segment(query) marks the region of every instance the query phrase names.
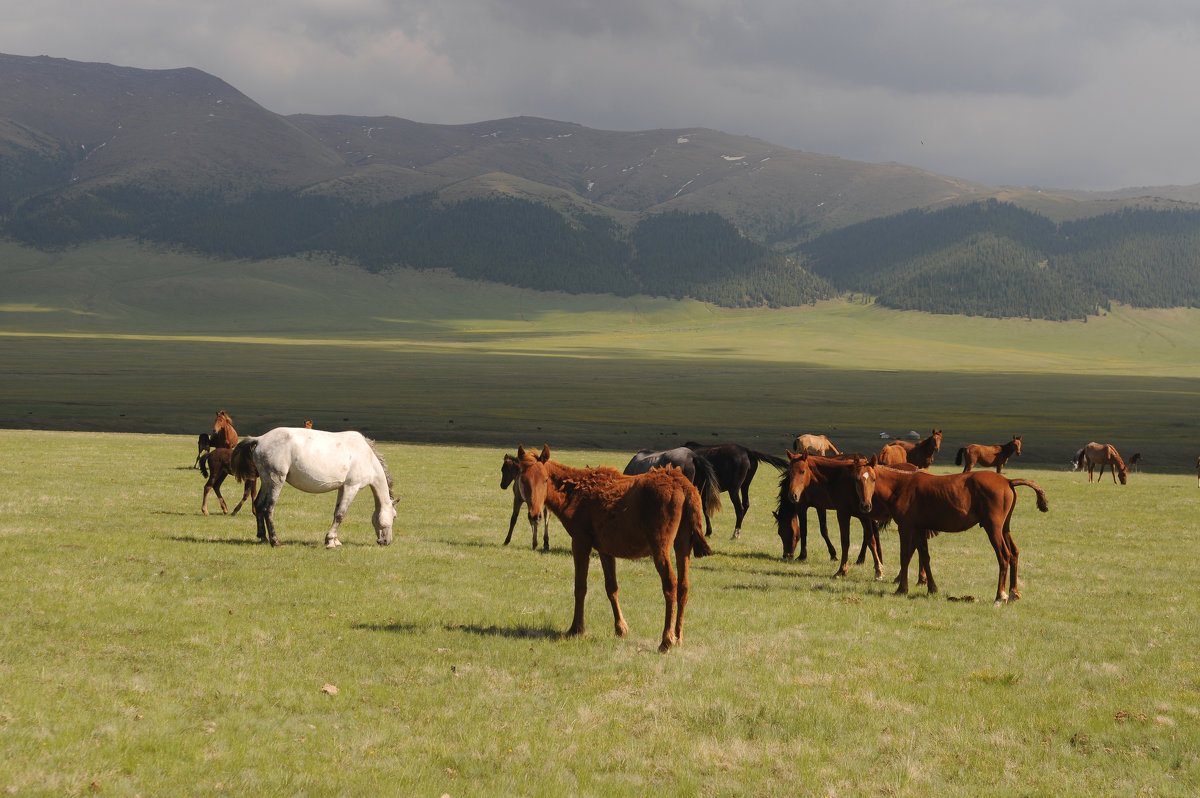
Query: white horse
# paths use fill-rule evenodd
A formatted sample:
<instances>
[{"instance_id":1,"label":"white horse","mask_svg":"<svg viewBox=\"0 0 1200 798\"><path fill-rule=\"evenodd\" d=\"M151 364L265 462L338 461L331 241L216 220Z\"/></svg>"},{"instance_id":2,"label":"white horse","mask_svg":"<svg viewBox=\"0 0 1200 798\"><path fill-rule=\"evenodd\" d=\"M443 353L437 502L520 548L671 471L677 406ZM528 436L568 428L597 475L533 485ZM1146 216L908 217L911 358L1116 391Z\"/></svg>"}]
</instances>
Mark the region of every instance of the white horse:
<instances>
[{"instance_id":1,"label":"white horse","mask_svg":"<svg viewBox=\"0 0 1200 798\"><path fill-rule=\"evenodd\" d=\"M835 455L841 454L828 437L824 435L808 434L801 434L796 437L793 448L795 452L806 452L814 455L825 456L828 451L832 451Z\"/></svg>"},{"instance_id":2,"label":"white horse","mask_svg":"<svg viewBox=\"0 0 1200 798\"><path fill-rule=\"evenodd\" d=\"M379 546L390 544L398 499L393 496L391 479L385 463L371 441L357 431L335 432L303 428L278 427L258 437L247 437L235 447L231 460L231 469L234 474L249 473L251 463L263 483L255 503L259 539L269 539L273 546L278 545L274 526L273 511L285 482L307 493L323 493L338 489L338 497L332 525L325 537L325 546L331 549L342 545L336 533L352 501L362 487L371 487L376 505L372 518Z\"/></svg>"}]
</instances>

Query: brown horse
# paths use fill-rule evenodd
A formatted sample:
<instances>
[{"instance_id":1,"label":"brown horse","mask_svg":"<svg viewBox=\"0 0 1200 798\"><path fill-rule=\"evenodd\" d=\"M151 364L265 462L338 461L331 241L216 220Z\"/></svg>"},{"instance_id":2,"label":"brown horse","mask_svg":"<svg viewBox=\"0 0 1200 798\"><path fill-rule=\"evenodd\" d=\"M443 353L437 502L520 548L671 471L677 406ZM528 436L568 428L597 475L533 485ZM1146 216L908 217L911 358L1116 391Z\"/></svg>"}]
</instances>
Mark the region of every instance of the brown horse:
<instances>
[{"instance_id":1,"label":"brown horse","mask_svg":"<svg viewBox=\"0 0 1200 798\"><path fill-rule=\"evenodd\" d=\"M835 455L841 454L834 444L825 435L803 434L796 437L793 447L795 452L806 452L810 454L824 456L831 451Z\"/></svg>"},{"instance_id":2,"label":"brown horse","mask_svg":"<svg viewBox=\"0 0 1200 798\"><path fill-rule=\"evenodd\" d=\"M930 435L916 442L899 440L884 446L879 455L880 462L889 465L895 465L901 462L908 462L921 469L927 469L932 466L935 456L940 449L942 438L942 430L934 429ZM899 458L899 451L904 453L904 459Z\"/></svg>"},{"instance_id":3,"label":"brown horse","mask_svg":"<svg viewBox=\"0 0 1200 798\"><path fill-rule=\"evenodd\" d=\"M682 640L683 617L689 590L689 557L701 557L713 553L704 536L704 514L699 492L677 468L658 468L641 475L627 476L609 467L577 469L552 461L546 445L539 456L518 448L521 489L528 501L531 524L547 505L571 536L575 571L574 589L575 601L574 617L568 637L584 633L583 605L586 592L591 549L598 551L617 636L625 636L629 629L619 607L615 563L617 557L632 559L651 556L660 575L665 603L665 619L659 652L665 652ZM674 547L679 579L671 569L670 552Z\"/></svg>"},{"instance_id":4,"label":"brown horse","mask_svg":"<svg viewBox=\"0 0 1200 798\"><path fill-rule=\"evenodd\" d=\"M1119 480L1121 485L1127 484L1128 469L1115 447L1110 444L1102 444L1090 441L1077 455L1076 467L1080 470L1086 466L1089 476L1089 483L1093 482L1093 474L1095 466L1100 466L1100 471L1096 478L1097 484L1103 475L1106 467L1111 467L1114 484Z\"/></svg>"},{"instance_id":5,"label":"brown horse","mask_svg":"<svg viewBox=\"0 0 1200 798\"><path fill-rule=\"evenodd\" d=\"M201 455L198 462L202 475L207 478L203 491L201 513L207 516L207 499L210 489L217 496L223 513L229 512L225 501L220 491L220 487L224 480L231 472L231 460L232 450L227 448L216 448ZM257 496L257 473L244 480L244 489L242 498L234 509L231 515L236 515L248 498L254 500ZM254 512L254 505L252 501L252 512Z\"/></svg>"},{"instance_id":6,"label":"brown horse","mask_svg":"<svg viewBox=\"0 0 1200 798\"><path fill-rule=\"evenodd\" d=\"M1021 455L1021 439L1020 435L1014 435L1010 442L1000 445L991 445L971 444L958 450L954 465L963 465L963 472L970 472L974 466L978 465L982 467L995 467L996 473L1002 473L1002 469L1012 455Z\"/></svg>"},{"instance_id":7,"label":"brown horse","mask_svg":"<svg viewBox=\"0 0 1200 798\"><path fill-rule=\"evenodd\" d=\"M517 459L511 455L505 453L501 471L502 475L500 488L505 489L512 485L513 499L513 504L508 533L503 544L507 546L510 543L521 506L527 502L521 492L521 484L519 479L520 469ZM540 518L544 528L544 550L549 551L548 530L548 524L549 512L548 508L544 508ZM536 551L538 540L538 526L537 519L531 519L532 535L532 548Z\"/></svg>"},{"instance_id":8,"label":"brown horse","mask_svg":"<svg viewBox=\"0 0 1200 798\"><path fill-rule=\"evenodd\" d=\"M211 439L213 448L226 448L231 449L238 444L238 435L233 425L232 419L223 409L216 413Z\"/></svg>"},{"instance_id":9,"label":"brown horse","mask_svg":"<svg viewBox=\"0 0 1200 798\"><path fill-rule=\"evenodd\" d=\"M1200 456L1199 458L1198 456L1196 465L1197 469L1198 483L1198 487L1200 487Z\"/></svg>"},{"instance_id":10,"label":"brown horse","mask_svg":"<svg viewBox=\"0 0 1200 798\"><path fill-rule=\"evenodd\" d=\"M850 539L850 518L857 518L863 527L863 548L870 551L874 560L876 579L882 579L883 573L877 524L862 507L854 482L856 462L862 463L861 457L851 456L829 458L801 453L788 452L789 465L781 477L778 509L776 515L778 532L783 544L784 558L789 559L794 555L797 540L802 544L801 560L806 557L807 509L812 506L820 511L822 535L829 544L824 521L824 511L835 510L838 520L842 550L841 564L834 577L847 576ZM831 554L837 554L830 543Z\"/></svg>"},{"instance_id":11,"label":"brown horse","mask_svg":"<svg viewBox=\"0 0 1200 798\"><path fill-rule=\"evenodd\" d=\"M919 552L919 566L926 575L929 594L936 593L937 587L930 568L928 538L941 532L961 532L980 524L986 532L996 555L999 571L995 606L1019 598L1017 572L1019 552L1011 537L1010 524L1015 504L1017 486L1028 486L1036 492L1038 510L1048 512L1044 489L1030 480L1012 479L987 471L936 476L922 471L909 472L876 465L873 460L856 463L854 483L864 510L876 517L895 519L899 532L901 549L898 594L908 594L908 567L914 551Z\"/></svg>"}]
</instances>

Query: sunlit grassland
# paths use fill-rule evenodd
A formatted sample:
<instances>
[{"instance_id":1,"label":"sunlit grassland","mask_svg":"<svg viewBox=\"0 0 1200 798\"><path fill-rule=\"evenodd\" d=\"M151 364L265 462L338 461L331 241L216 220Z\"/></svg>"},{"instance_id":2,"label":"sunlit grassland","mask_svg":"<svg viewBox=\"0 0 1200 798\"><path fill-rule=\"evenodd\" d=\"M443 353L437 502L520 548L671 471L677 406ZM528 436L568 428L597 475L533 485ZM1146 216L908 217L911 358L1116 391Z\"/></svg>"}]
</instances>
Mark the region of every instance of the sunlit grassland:
<instances>
[{"instance_id":1,"label":"sunlit grassland","mask_svg":"<svg viewBox=\"0 0 1200 798\"><path fill-rule=\"evenodd\" d=\"M277 513L280 549L255 544L253 517L200 516L201 484L190 436L4 431L0 433L0 679L0 788L20 794L196 794L639 795L1194 794L1200 787L1200 679L1195 581L1200 493L1192 475L1135 474L1124 488L1061 470L1013 470L1045 486L1052 511L1037 513L1029 490L1020 489L1013 529L1020 551L1021 601L993 609L996 562L980 530L937 537L930 546L941 595L900 598L866 566L837 581L818 541L808 563L783 562L771 517L777 483L771 467L759 472L743 538L730 542L731 512L716 516L715 556L694 562L683 645L663 657L656 652L663 600L650 563L618 563L622 602L632 634L617 640L595 562L583 639L564 639L571 612L571 561L563 528L552 520L550 553L532 551L523 519L509 548L502 547L512 496L497 487L501 448L381 443L402 500L392 547L374 546L368 495L356 500L334 553L320 547L334 499L285 489ZM552 453L567 463L624 465L628 451L561 449ZM884 532L887 572L896 571L896 536Z\"/></svg>"}]
</instances>

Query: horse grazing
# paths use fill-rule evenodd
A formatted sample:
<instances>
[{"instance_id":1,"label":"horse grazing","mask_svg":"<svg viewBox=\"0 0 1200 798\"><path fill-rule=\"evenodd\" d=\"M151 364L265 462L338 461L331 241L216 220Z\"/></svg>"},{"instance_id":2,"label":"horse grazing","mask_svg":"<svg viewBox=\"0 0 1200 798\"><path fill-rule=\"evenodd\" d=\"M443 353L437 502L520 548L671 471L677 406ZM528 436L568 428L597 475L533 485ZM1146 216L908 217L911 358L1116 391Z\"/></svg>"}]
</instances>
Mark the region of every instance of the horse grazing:
<instances>
[{"instance_id":1,"label":"horse grazing","mask_svg":"<svg viewBox=\"0 0 1200 798\"><path fill-rule=\"evenodd\" d=\"M1090 484L1093 480L1093 474L1095 466L1100 465L1100 471L1096 478L1097 484L1103 475L1106 467L1111 467L1114 484L1119 480L1121 485L1127 484L1128 469L1115 447L1110 444L1103 444L1091 442L1076 453L1076 461L1077 471L1087 467Z\"/></svg>"},{"instance_id":2,"label":"horse grazing","mask_svg":"<svg viewBox=\"0 0 1200 798\"><path fill-rule=\"evenodd\" d=\"M679 468L700 493L703 502L707 537L712 535L711 516L721 509L720 486L715 470L708 460L687 447L678 447L674 449L656 452L651 450L642 450L635 454L623 470L623 474L632 476L646 473L653 468L670 467Z\"/></svg>"},{"instance_id":3,"label":"horse grazing","mask_svg":"<svg viewBox=\"0 0 1200 798\"><path fill-rule=\"evenodd\" d=\"M741 444L727 444L707 446L692 441L683 444L711 463L717 475L719 490L727 492L734 507L736 518L732 539L740 538L742 523L749 507L749 489L759 462L766 462L782 471L787 467L787 460L752 450Z\"/></svg>"},{"instance_id":4,"label":"horse grazing","mask_svg":"<svg viewBox=\"0 0 1200 798\"><path fill-rule=\"evenodd\" d=\"M940 449L940 445L943 437L941 430L934 429L930 435L916 442L901 440L897 440L890 444L884 446L879 455L879 461L888 465L895 465L901 462L908 462L921 469L927 469L932 466L935 456ZM901 451L904 456L902 460L899 456Z\"/></svg>"},{"instance_id":5,"label":"horse grazing","mask_svg":"<svg viewBox=\"0 0 1200 798\"><path fill-rule=\"evenodd\" d=\"M934 475L921 471L910 472L876 465L873 460L856 464L854 482L863 510L878 518L891 518L897 522L901 545L898 594L908 594L908 566L914 551L919 552L919 566L926 576L928 593L937 593L937 587L930 568L928 538L941 532L960 532L981 524L987 534L996 555L999 571L995 606L1019 598L1017 572L1019 552L1011 537L1010 524L1015 504L1017 486L1028 486L1036 492L1038 510L1048 512L1048 506L1044 490L1033 481L1007 478L994 472L981 471L948 475Z\"/></svg>"},{"instance_id":6,"label":"horse grazing","mask_svg":"<svg viewBox=\"0 0 1200 798\"><path fill-rule=\"evenodd\" d=\"M508 532L503 545L507 546L510 542L521 507L527 501L521 491L521 484L518 478L520 474L519 464L516 458L505 453L501 471L502 476L500 485L500 489L506 489L512 484L513 500L513 505ZM549 509L544 507L540 519L544 527L544 550L549 551L548 530ZM531 518L532 536L532 549L537 550L538 534L538 519Z\"/></svg>"},{"instance_id":7,"label":"horse grazing","mask_svg":"<svg viewBox=\"0 0 1200 798\"><path fill-rule=\"evenodd\" d=\"M239 439L231 418L224 410L219 410L216 415L211 436L211 445L215 448L234 448L237 444Z\"/></svg>"},{"instance_id":8,"label":"horse grazing","mask_svg":"<svg viewBox=\"0 0 1200 798\"><path fill-rule=\"evenodd\" d=\"M605 587L613 612L616 635L625 636L629 629L619 606L615 562L617 557L632 559L651 556L661 579L666 610L659 652L665 652L682 640L683 618L689 592L689 557L702 557L713 553L704 535L702 501L696 487L676 468L657 468L638 476L626 476L609 467L576 469L551 460L549 446L544 446L539 456L518 448L522 492L527 497L531 522L547 505L570 534L575 571L574 585L575 611L568 637L584 633L583 605L586 594L590 552L597 550L604 575ZM672 570L669 551L673 548L679 577Z\"/></svg>"},{"instance_id":9,"label":"horse grazing","mask_svg":"<svg viewBox=\"0 0 1200 798\"><path fill-rule=\"evenodd\" d=\"M793 447L795 452L806 452L810 454L824 456L831 451L835 455L842 454L826 435L802 434L796 437Z\"/></svg>"},{"instance_id":10,"label":"horse grazing","mask_svg":"<svg viewBox=\"0 0 1200 798\"><path fill-rule=\"evenodd\" d=\"M216 448L201 455L198 459L198 464L202 474L207 480L203 490L201 510L202 514L207 516L207 498L210 490L217 496L223 513L229 513L226 503L220 491L220 486L229 474L232 450L227 448ZM248 498L253 499L257 498L257 473L244 481L244 489L242 498L230 514L235 516ZM252 501L252 513L255 508Z\"/></svg>"},{"instance_id":11,"label":"horse grazing","mask_svg":"<svg viewBox=\"0 0 1200 798\"><path fill-rule=\"evenodd\" d=\"M391 478L386 465L371 441L357 431L331 432L301 428L278 427L258 437L247 437L234 448L231 460L231 471L236 478L246 480L256 471L263 484L255 503L259 539L269 539L272 546L278 545L273 518L274 509L285 482L307 493L323 493L338 489L338 497L332 525L325 537L325 546L332 549L342 545L336 533L352 501L362 487L370 487L375 498L375 509L372 518L379 546L390 544L398 499L393 496Z\"/></svg>"},{"instance_id":12,"label":"horse grazing","mask_svg":"<svg viewBox=\"0 0 1200 798\"><path fill-rule=\"evenodd\" d=\"M800 559L806 559L807 509L811 506L819 511L820 528L832 558L836 560L836 551L828 538L824 512L834 509L838 520L842 550L841 564L834 577L848 575L848 556L850 541L850 518L857 518L863 527L863 548L859 562L865 559L864 553L869 549L874 560L876 579L882 579L883 573L877 523L862 508L854 482L856 465L863 462L860 456L846 455L835 458L788 452L789 464L781 476L778 506L775 514L778 533L782 541L784 559L792 559L798 540L801 546Z\"/></svg>"},{"instance_id":13,"label":"horse grazing","mask_svg":"<svg viewBox=\"0 0 1200 798\"><path fill-rule=\"evenodd\" d=\"M991 445L971 444L958 450L955 461L955 465L964 465L963 472L970 472L974 466L995 467L996 473L1002 473L1002 469L1012 455L1021 455L1021 437L1015 434L1010 442L1000 445Z\"/></svg>"}]
</instances>

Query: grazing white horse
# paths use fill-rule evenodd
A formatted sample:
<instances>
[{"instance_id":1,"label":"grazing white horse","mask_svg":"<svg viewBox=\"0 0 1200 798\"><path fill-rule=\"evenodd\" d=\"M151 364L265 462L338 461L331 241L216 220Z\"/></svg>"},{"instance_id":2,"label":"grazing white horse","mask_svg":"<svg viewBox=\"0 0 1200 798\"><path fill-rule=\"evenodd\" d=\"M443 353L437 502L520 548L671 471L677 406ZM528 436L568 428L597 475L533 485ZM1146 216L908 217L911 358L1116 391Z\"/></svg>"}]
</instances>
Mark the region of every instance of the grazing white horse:
<instances>
[{"instance_id":1,"label":"grazing white horse","mask_svg":"<svg viewBox=\"0 0 1200 798\"><path fill-rule=\"evenodd\" d=\"M804 452L815 455L824 456L831 450L835 455L841 454L828 437L824 435L808 434L801 434L796 437L793 448L796 453Z\"/></svg>"},{"instance_id":2,"label":"grazing white horse","mask_svg":"<svg viewBox=\"0 0 1200 798\"><path fill-rule=\"evenodd\" d=\"M251 463L263 483L255 503L259 538L278 546L273 519L274 508L285 482L307 493L323 493L338 489L338 497L332 525L325 537L325 546L332 549L341 546L338 529L352 501L362 487L370 487L376 500L372 521L379 545L390 545L397 500L392 493L392 482L385 463L371 441L357 431L335 432L304 428L278 427L260 436L246 438L235 447L231 460L231 469L235 476L248 471Z\"/></svg>"}]
</instances>

